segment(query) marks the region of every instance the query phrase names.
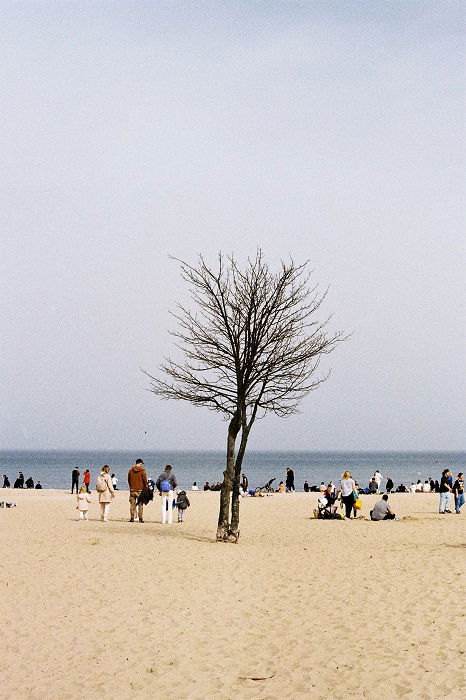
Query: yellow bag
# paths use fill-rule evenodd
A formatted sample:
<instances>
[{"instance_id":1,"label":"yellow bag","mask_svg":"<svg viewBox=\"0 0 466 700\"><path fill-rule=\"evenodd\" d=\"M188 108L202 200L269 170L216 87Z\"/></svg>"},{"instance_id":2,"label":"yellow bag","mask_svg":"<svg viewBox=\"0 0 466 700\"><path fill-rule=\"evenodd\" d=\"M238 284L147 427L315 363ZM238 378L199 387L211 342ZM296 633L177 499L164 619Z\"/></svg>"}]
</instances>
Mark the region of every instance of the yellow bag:
<instances>
[{"instance_id":1,"label":"yellow bag","mask_svg":"<svg viewBox=\"0 0 466 700\"><path fill-rule=\"evenodd\" d=\"M355 499L354 508L357 510L361 510L362 508L362 502L360 498L359 497Z\"/></svg>"}]
</instances>

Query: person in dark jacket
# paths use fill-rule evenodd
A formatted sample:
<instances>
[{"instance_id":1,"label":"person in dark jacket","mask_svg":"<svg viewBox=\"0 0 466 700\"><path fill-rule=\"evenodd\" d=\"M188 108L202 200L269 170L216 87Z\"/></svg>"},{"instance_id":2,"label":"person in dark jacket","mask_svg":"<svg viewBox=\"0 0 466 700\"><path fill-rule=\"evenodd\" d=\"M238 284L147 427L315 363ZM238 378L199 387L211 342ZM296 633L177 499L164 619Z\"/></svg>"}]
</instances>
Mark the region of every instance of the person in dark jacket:
<instances>
[{"instance_id":1,"label":"person in dark jacket","mask_svg":"<svg viewBox=\"0 0 466 700\"><path fill-rule=\"evenodd\" d=\"M26 480L25 484L27 489L33 489L34 487L34 483L32 478L31 476Z\"/></svg>"},{"instance_id":2,"label":"person in dark jacket","mask_svg":"<svg viewBox=\"0 0 466 700\"><path fill-rule=\"evenodd\" d=\"M142 459L137 459L134 466L128 471L128 482L130 493L129 499L130 507L130 518L129 522L134 522L137 504L139 522L143 523L143 503L139 502L139 498L144 488L148 485L146 472L144 468L144 463Z\"/></svg>"},{"instance_id":3,"label":"person in dark jacket","mask_svg":"<svg viewBox=\"0 0 466 700\"><path fill-rule=\"evenodd\" d=\"M162 523L167 524L167 512L168 514L168 524L172 524L173 498L175 489L177 485L176 477L172 470L172 465L166 465L164 472L161 473L156 481L156 487L161 497L162 517Z\"/></svg>"},{"instance_id":4,"label":"person in dark jacket","mask_svg":"<svg viewBox=\"0 0 466 700\"><path fill-rule=\"evenodd\" d=\"M79 480L80 472L79 470L76 466L74 469L73 467L71 478L72 478L71 493L72 495L75 487L76 489L76 494L78 494L79 490Z\"/></svg>"},{"instance_id":5,"label":"person in dark jacket","mask_svg":"<svg viewBox=\"0 0 466 700\"><path fill-rule=\"evenodd\" d=\"M38 490L42 489L42 486L40 481L38 481L35 487L35 489L40 489Z\"/></svg>"},{"instance_id":6,"label":"person in dark jacket","mask_svg":"<svg viewBox=\"0 0 466 700\"><path fill-rule=\"evenodd\" d=\"M19 474L14 484L14 488L20 488L20 489L24 488L24 477L21 471Z\"/></svg>"},{"instance_id":7,"label":"person in dark jacket","mask_svg":"<svg viewBox=\"0 0 466 700\"><path fill-rule=\"evenodd\" d=\"M304 483L304 484L303 488L305 493L309 492L310 489L309 486L307 479Z\"/></svg>"},{"instance_id":8,"label":"person in dark jacket","mask_svg":"<svg viewBox=\"0 0 466 700\"><path fill-rule=\"evenodd\" d=\"M294 480L294 472L291 468L287 468L286 479L286 491L288 492L295 491Z\"/></svg>"},{"instance_id":9,"label":"person in dark jacket","mask_svg":"<svg viewBox=\"0 0 466 700\"><path fill-rule=\"evenodd\" d=\"M10 488L10 482L7 475L4 474L3 477L3 488Z\"/></svg>"},{"instance_id":10,"label":"person in dark jacket","mask_svg":"<svg viewBox=\"0 0 466 700\"><path fill-rule=\"evenodd\" d=\"M394 483L390 476L387 476L386 488L386 492L390 494L394 487Z\"/></svg>"},{"instance_id":11,"label":"person in dark jacket","mask_svg":"<svg viewBox=\"0 0 466 700\"><path fill-rule=\"evenodd\" d=\"M185 491L180 491L177 497L176 504L178 508L178 522L184 522L184 511L190 506L190 502Z\"/></svg>"}]
</instances>

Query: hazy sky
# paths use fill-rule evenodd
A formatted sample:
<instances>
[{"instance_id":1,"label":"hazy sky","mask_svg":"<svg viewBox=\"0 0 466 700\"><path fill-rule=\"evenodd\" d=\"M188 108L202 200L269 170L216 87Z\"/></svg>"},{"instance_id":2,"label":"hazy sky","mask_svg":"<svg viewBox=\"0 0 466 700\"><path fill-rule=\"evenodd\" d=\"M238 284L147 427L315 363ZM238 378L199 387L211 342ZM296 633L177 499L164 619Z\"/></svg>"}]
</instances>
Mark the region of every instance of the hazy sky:
<instances>
[{"instance_id":1,"label":"hazy sky","mask_svg":"<svg viewBox=\"0 0 466 700\"><path fill-rule=\"evenodd\" d=\"M176 402L163 402L145 390L148 384L139 367L155 373L163 355L173 349L171 309L188 295L169 253L193 262L198 252L213 261L219 250L243 257L261 247L272 265L291 254L297 262L311 260L315 281L331 288L322 315L334 313L330 327L356 331L353 338L322 363L333 368L331 379L302 404L302 414L286 419L266 418L256 426L249 446L256 449L464 449L465 350L464 147L464 2L271 0L51 2L37 1L0 4L1 118L1 378L0 447L53 448L223 449L226 427L219 415Z\"/></svg>"}]
</instances>

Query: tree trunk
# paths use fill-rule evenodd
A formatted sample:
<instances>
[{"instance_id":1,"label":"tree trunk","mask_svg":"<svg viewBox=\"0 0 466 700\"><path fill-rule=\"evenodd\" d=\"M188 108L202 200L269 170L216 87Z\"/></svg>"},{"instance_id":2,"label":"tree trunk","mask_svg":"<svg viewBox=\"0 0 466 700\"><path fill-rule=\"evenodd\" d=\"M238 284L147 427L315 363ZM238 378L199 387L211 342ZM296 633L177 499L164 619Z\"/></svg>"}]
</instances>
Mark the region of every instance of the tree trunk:
<instances>
[{"instance_id":1,"label":"tree trunk","mask_svg":"<svg viewBox=\"0 0 466 700\"><path fill-rule=\"evenodd\" d=\"M231 493L235 471L235 445L240 426L238 414L236 413L230 422L228 430L227 443L227 457L226 468L223 474L224 477L221 490L218 523L216 539L219 541L228 541L230 532L230 505Z\"/></svg>"},{"instance_id":2,"label":"tree trunk","mask_svg":"<svg viewBox=\"0 0 466 700\"><path fill-rule=\"evenodd\" d=\"M229 530L229 540L232 541L237 542L240 534L239 527L239 512L240 508L239 491L243 458L245 453L250 429L243 427L241 438L241 441L234 467L234 472L232 498L232 504L231 508L232 512L231 523Z\"/></svg>"}]
</instances>

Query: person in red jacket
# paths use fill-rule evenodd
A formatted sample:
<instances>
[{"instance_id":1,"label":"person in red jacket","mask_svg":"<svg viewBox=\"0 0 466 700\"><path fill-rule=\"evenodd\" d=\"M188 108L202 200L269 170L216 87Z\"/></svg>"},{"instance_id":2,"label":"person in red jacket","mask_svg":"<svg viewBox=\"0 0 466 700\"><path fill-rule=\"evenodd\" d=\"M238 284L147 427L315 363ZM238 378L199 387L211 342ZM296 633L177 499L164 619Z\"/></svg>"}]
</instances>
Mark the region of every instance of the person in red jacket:
<instances>
[{"instance_id":1,"label":"person in red jacket","mask_svg":"<svg viewBox=\"0 0 466 700\"><path fill-rule=\"evenodd\" d=\"M88 493L90 493L89 484L90 486L91 477L90 470L86 469L83 474L83 484L85 485L87 494Z\"/></svg>"},{"instance_id":2,"label":"person in red jacket","mask_svg":"<svg viewBox=\"0 0 466 700\"><path fill-rule=\"evenodd\" d=\"M128 472L128 483L130 491L129 501L130 503L130 518L129 522L134 522L137 501L144 487L148 485L146 472L143 466L144 464L143 459L137 459L135 465ZM143 523L143 504L138 504L138 516L139 522Z\"/></svg>"}]
</instances>

